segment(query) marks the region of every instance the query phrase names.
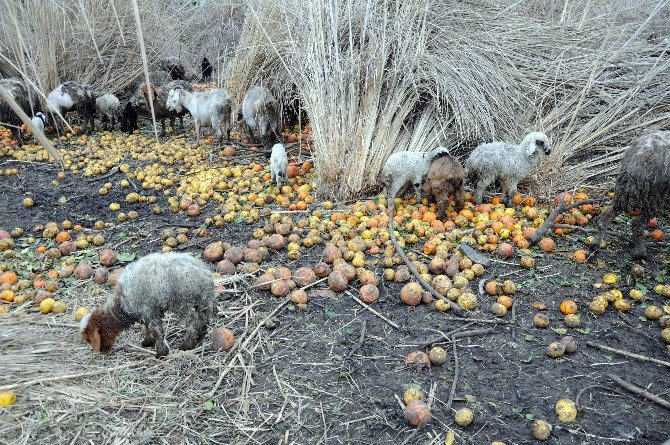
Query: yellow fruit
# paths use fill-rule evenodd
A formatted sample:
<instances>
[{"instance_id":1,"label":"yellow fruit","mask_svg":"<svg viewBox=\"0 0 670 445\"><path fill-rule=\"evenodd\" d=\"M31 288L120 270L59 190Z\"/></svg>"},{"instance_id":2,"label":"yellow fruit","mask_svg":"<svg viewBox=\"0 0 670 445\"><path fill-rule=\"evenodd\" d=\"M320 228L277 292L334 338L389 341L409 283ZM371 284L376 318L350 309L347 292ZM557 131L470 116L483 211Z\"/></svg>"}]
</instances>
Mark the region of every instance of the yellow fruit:
<instances>
[{"instance_id":1,"label":"yellow fruit","mask_svg":"<svg viewBox=\"0 0 670 445\"><path fill-rule=\"evenodd\" d=\"M84 307L80 307L75 311L74 316L76 322L80 322L83 317L89 313L89 312L88 308Z\"/></svg>"},{"instance_id":2,"label":"yellow fruit","mask_svg":"<svg viewBox=\"0 0 670 445\"><path fill-rule=\"evenodd\" d=\"M445 363L447 359L447 354L444 348L438 346L434 346L429 352L429 358L432 364L441 365Z\"/></svg>"},{"instance_id":3,"label":"yellow fruit","mask_svg":"<svg viewBox=\"0 0 670 445\"><path fill-rule=\"evenodd\" d=\"M531 429L532 434L535 439L544 441L550 436L551 432L551 427L548 423L543 420L538 419L533 422Z\"/></svg>"},{"instance_id":4,"label":"yellow fruit","mask_svg":"<svg viewBox=\"0 0 670 445\"><path fill-rule=\"evenodd\" d=\"M461 408L456 412L454 417L455 421L459 426L463 427L467 427L474 419L474 413L470 409L466 408Z\"/></svg>"},{"instance_id":5,"label":"yellow fruit","mask_svg":"<svg viewBox=\"0 0 670 445\"><path fill-rule=\"evenodd\" d=\"M630 293L629 291L629 296L632 300L639 301L640 301L643 296L643 294L641 290L637 289L631 289Z\"/></svg>"},{"instance_id":6,"label":"yellow fruit","mask_svg":"<svg viewBox=\"0 0 670 445\"><path fill-rule=\"evenodd\" d=\"M661 335L663 340L666 344L670 344L670 328L666 328L662 330Z\"/></svg>"},{"instance_id":7,"label":"yellow fruit","mask_svg":"<svg viewBox=\"0 0 670 445\"><path fill-rule=\"evenodd\" d=\"M435 309L441 312L445 312L449 310L450 308L450 304L447 300L443 299L440 299L435 302Z\"/></svg>"},{"instance_id":8,"label":"yellow fruit","mask_svg":"<svg viewBox=\"0 0 670 445\"><path fill-rule=\"evenodd\" d=\"M40 309L43 314L47 314L47 313L51 312L52 309L55 302L56 301L52 298L45 298L40 304Z\"/></svg>"},{"instance_id":9,"label":"yellow fruit","mask_svg":"<svg viewBox=\"0 0 670 445\"><path fill-rule=\"evenodd\" d=\"M63 301L56 301L52 306L51 311L54 313L63 313L66 311L67 307L66 303Z\"/></svg>"},{"instance_id":10,"label":"yellow fruit","mask_svg":"<svg viewBox=\"0 0 670 445\"><path fill-rule=\"evenodd\" d=\"M0 393L0 406L9 406L13 405L16 401L16 394L10 391L6 392L4 392Z\"/></svg>"},{"instance_id":11,"label":"yellow fruit","mask_svg":"<svg viewBox=\"0 0 670 445\"><path fill-rule=\"evenodd\" d=\"M631 307L630 303L626 300L622 299L615 300L614 307L617 311L622 312L628 312L631 308Z\"/></svg>"},{"instance_id":12,"label":"yellow fruit","mask_svg":"<svg viewBox=\"0 0 670 445\"><path fill-rule=\"evenodd\" d=\"M608 284L612 284L616 283L618 279L616 275L612 273L606 273L603 277L603 283Z\"/></svg>"},{"instance_id":13,"label":"yellow fruit","mask_svg":"<svg viewBox=\"0 0 670 445\"><path fill-rule=\"evenodd\" d=\"M555 410L558 416L559 421L564 422L571 422L575 420L577 416L577 411L576 407L575 402L569 399L561 399L557 401L555 406Z\"/></svg>"},{"instance_id":14,"label":"yellow fruit","mask_svg":"<svg viewBox=\"0 0 670 445\"><path fill-rule=\"evenodd\" d=\"M651 320L656 320L660 318L663 314L662 310L656 306L652 306L645 307L644 313L645 317Z\"/></svg>"},{"instance_id":15,"label":"yellow fruit","mask_svg":"<svg viewBox=\"0 0 670 445\"><path fill-rule=\"evenodd\" d=\"M409 387L404 393L403 396L403 400L405 404L409 404L411 402L415 400L419 400L423 399L424 395L424 393L419 389L413 387Z\"/></svg>"},{"instance_id":16,"label":"yellow fruit","mask_svg":"<svg viewBox=\"0 0 670 445\"><path fill-rule=\"evenodd\" d=\"M120 210L120 204L116 203L112 203L109 205L109 209L112 211L116 211Z\"/></svg>"}]
</instances>

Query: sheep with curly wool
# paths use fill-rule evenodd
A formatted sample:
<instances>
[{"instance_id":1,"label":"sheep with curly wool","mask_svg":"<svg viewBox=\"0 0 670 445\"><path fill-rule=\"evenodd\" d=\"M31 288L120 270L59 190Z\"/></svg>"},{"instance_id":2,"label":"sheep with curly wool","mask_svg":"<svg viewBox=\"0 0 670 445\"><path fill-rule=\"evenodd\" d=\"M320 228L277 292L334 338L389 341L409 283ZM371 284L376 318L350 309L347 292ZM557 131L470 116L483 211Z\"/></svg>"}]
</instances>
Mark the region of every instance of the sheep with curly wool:
<instances>
[{"instance_id":1,"label":"sheep with curly wool","mask_svg":"<svg viewBox=\"0 0 670 445\"><path fill-rule=\"evenodd\" d=\"M0 79L0 86L18 105L28 116L32 115L36 97L35 93L30 94L26 88L26 84L18 79L12 78ZM23 123L13 109L0 98L0 122L11 125L12 136L16 141L20 147L23 141L20 127Z\"/></svg>"},{"instance_id":2,"label":"sheep with curly wool","mask_svg":"<svg viewBox=\"0 0 670 445\"><path fill-rule=\"evenodd\" d=\"M283 180L284 183L287 179L287 169L289 161L283 144L277 143L272 148L270 159L271 175L271 181L275 181L278 188Z\"/></svg>"},{"instance_id":3,"label":"sheep with curly wool","mask_svg":"<svg viewBox=\"0 0 670 445\"><path fill-rule=\"evenodd\" d=\"M164 335L162 320L165 313L169 311L185 322L186 334L178 348L184 350L192 349L205 335L209 319L213 314L216 303L212 273L204 263L188 254L171 252L149 254L126 267L117 283L114 297L105 304L83 318L81 322L82 338L91 345L93 350L105 353L109 352L119 334L137 322L142 323L146 328L142 347L156 346L156 357L166 356L169 351Z\"/></svg>"},{"instance_id":4,"label":"sheep with curly wool","mask_svg":"<svg viewBox=\"0 0 670 445\"><path fill-rule=\"evenodd\" d=\"M421 198L421 190L431 165L434 160L441 156L449 153L448 149L444 147L438 147L428 152L418 152L402 151L394 153L389 156L382 170L381 177L381 181L384 186L386 196L389 200L393 200L401 191L409 187L413 187L416 195L417 203Z\"/></svg>"},{"instance_id":5,"label":"sheep with curly wool","mask_svg":"<svg viewBox=\"0 0 670 445\"><path fill-rule=\"evenodd\" d=\"M511 206L513 196L517 189L518 183L532 173L542 157L551 153L551 145L546 135L540 132L532 132L525 136L521 143L517 145L504 142L494 142L482 144L473 150L465 164L465 172L466 176L475 189L476 204L481 204L486 187L494 182L496 178L501 182L503 190L503 201Z\"/></svg>"},{"instance_id":6,"label":"sheep with curly wool","mask_svg":"<svg viewBox=\"0 0 670 445\"><path fill-rule=\"evenodd\" d=\"M438 207L438 217L446 216L446 209L449 202L449 197L453 196L458 210L462 210L464 203L464 191L465 175L464 170L458 159L446 153L442 153L432 162L425 180L424 188L426 192L435 197Z\"/></svg>"},{"instance_id":7,"label":"sheep with curly wool","mask_svg":"<svg viewBox=\"0 0 670 445\"><path fill-rule=\"evenodd\" d=\"M94 128L94 119L96 115L96 101L94 93L90 86L77 83L73 81L68 81L59 85L47 95L48 107L50 111L59 113L64 117L67 112L74 111L79 113L84 120L84 127L86 128L88 123L88 132L93 132ZM52 117L58 131L62 131L62 126L54 114Z\"/></svg>"},{"instance_id":8,"label":"sheep with curly wool","mask_svg":"<svg viewBox=\"0 0 670 445\"><path fill-rule=\"evenodd\" d=\"M204 127L211 127L221 143L225 137L230 140L231 101L229 95L225 90L218 88L214 88L206 91L196 92L190 92L182 88L174 88L169 91L166 103L167 108L175 111L182 107L189 111L194 121L197 145L200 145L200 129Z\"/></svg>"},{"instance_id":9,"label":"sheep with curly wool","mask_svg":"<svg viewBox=\"0 0 670 445\"><path fill-rule=\"evenodd\" d=\"M650 218L670 210L670 131L656 131L633 140L624 154L616 181L612 205L599 219L599 228L594 245L595 250L599 249L606 230L616 216L623 212L632 212L639 209L639 214L631 226L632 236L631 242L632 246L631 254L634 259L641 259L647 257L643 239L644 228Z\"/></svg>"},{"instance_id":10,"label":"sheep with curly wool","mask_svg":"<svg viewBox=\"0 0 670 445\"><path fill-rule=\"evenodd\" d=\"M268 88L263 86L255 85L250 88L245 95L242 102L242 123L246 127L246 131L253 140L259 140L268 147L272 140L281 140L280 117L280 108L279 103ZM258 135L258 139L254 136L256 132Z\"/></svg>"},{"instance_id":11,"label":"sheep with curly wool","mask_svg":"<svg viewBox=\"0 0 670 445\"><path fill-rule=\"evenodd\" d=\"M121 112L121 104L118 98L114 94L108 93L96 98L96 114L101 120L101 122L105 122L105 129L110 129L114 130L115 122L120 116ZM108 127L108 124L111 124L111 128Z\"/></svg>"}]
</instances>

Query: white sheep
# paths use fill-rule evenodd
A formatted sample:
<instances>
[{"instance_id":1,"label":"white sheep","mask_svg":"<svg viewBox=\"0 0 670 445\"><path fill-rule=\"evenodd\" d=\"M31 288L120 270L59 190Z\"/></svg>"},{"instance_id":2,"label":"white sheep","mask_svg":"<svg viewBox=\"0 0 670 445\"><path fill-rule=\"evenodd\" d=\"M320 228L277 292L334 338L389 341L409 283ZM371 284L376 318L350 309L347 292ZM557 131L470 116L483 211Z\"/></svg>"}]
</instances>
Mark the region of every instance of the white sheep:
<instances>
[{"instance_id":1,"label":"white sheep","mask_svg":"<svg viewBox=\"0 0 670 445\"><path fill-rule=\"evenodd\" d=\"M242 121L250 137L255 140L255 132L257 132L260 139L264 145L268 146L273 137L277 140L281 138L280 119L280 110L279 103L267 87L255 85L250 88L243 98L242 107Z\"/></svg>"},{"instance_id":2,"label":"white sheep","mask_svg":"<svg viewBox=\"0 0 670 445\"><path fill-rule=\"evenodd\" d=\"M42 133L44 133L46 122L47 122L46 117L42 112L37 112L31 119L32 122L35 127Z\"/></svg>"},{"instance_id":3,"label":"white sheep","mask_svg":"<svg viewBox=\"0 0 670 445\"><path fill-rule=\"evenodd\" d=\"M118 119L121 113L121 104L118 98L114 94L109 93L96 97L96 113L103 123L111 123L111 130L114 128L116 119Z\"/></svg>"},{"instance_id":4,"label":"white sheep","mask_svg":"<svg viewBox=\"0 0 670 445\"><path fill-rule=\"evenodd\" d=\"M219 143L223 141L224 134L229 140L230 132L231 102L228 94L225 90L216 88L200 92L190 92L182 88L174 88L169 91L166 103L167 108L173 110L178 110L180 106L186 108L192 115L195 127L196 137L196 142L199 146L200 140L200 131L201 127L211 127L219 139Z\"/></svg>"},{"instance_id":5,"label":"white sheep","mask_svg":"<svg viewBox=\"0 0 670 445\"><path fill-rule=\"evenodd\" d=\"M94 121L96 110L96 103L94 93L90 86L79 84L73 81L68 81L59 85L47 95L48 106L50 111L54 112L58 112L63 116L70 111L75 111L83 116L85 123L85 128L87 123L89 124L89 131L93 133L94 127ZM57 130L61 129L55 114L53 118L56 124Z\"/></svg>"},{"instance_id":6,"label":"white sheep","mask_svg":"<svg viewBox=\"0 0 670 445\"><path fill-rule=\"evenodd\" d=\"M288 158L283 144L277 143L272 148L270 160L271 176L271 181L275 180L278 188L280 185L280 180L287 181L287 176Z\"/></svg>"},{"instance_id":7,"label":"white sheep","mask_svg":"<svg viewBox=\"0 0 670 445\"><path fill-rule=\"evenodd\" d=\"M413 187L415 191L417 202L421 200L421 192L425 178L433 161L441 155L449 154L448 148L442 147L438 147L428 152L418 152L402 151L394 153L388 158L382 170L381 176L381 180L385 190L384 192L389 200L393 200L402 190L408 187Z\"/></svg>"},{"instance_id":8,"label":"white sheep","mask_svg":"<svg viewBox=\"0 0 670 445\"><path fill-rule=\"evenodd\" d=\"M119 334L137 322L142 323L146 328L142 346L156 346L156 357L166 356L169 350L164 337L162 321L165 312L172 312L179 318L185 321L186 335L178 349L192 349L205 335L209 318L212 316L216 303L212 273L203 262L188 254L171 252L166 254L156 253L147 255L126 267L118 280L114 297L81 320L81 330L83 339L91 345L93 350L105 353L109 352Z\"/></svg>"},{"instance_id":9,"label":"white sheep","mask_svg":"<svg viewBox=\"0 0 670 445\"><path fill-rule=\"evenodd\" d=\"M539 162L542 156L551 154L551 146L546 134L539 132L532 132L525 136L521 143L517 145L504 142L494 142L482 144L473 150L465 164L466 176L475 189L476 204L481 204L486 187L494 182L496 178L501 182L504 196L502 200L511 206L513 196L517 189L518 182L530 175Z\"/></svg>"}]
</instances>

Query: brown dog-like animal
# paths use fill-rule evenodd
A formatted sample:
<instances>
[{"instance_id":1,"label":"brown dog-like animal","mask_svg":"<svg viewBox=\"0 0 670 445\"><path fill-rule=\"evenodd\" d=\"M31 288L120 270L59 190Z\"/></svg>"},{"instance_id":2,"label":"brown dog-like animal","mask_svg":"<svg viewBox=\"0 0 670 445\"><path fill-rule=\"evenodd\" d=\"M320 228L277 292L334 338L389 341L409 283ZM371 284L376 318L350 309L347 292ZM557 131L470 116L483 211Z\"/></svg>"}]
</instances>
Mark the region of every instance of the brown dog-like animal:
<instances>
[{"instance_id":1,"label":"brown dog-like animal","mask_svg":"<svg viewBox=\"0 0 670 445\"><path fill-rule=\"evenodd\" d=\"M446 209L449 202L449 197L453 196L458 210L463 209L464 199L464 190L465 174L459 160L445 152L432 162L424 183L424 190L435 197L438 207L438 218L446 215Z\"/></svg>"}]
</instances>

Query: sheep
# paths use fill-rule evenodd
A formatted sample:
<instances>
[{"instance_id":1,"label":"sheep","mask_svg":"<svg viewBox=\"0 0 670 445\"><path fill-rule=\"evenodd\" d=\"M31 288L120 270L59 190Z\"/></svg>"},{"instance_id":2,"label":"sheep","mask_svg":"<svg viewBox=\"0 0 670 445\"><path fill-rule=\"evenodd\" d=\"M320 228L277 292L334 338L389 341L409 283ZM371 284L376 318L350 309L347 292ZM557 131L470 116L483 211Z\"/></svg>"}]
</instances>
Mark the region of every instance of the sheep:
<instances>
[{"instance_id":1,"label":"sheep","mask_svg":"<svg viewBox=\"0 0 670 445\"><path fill-rule=\"evenodd\" d=\"M168 72L172 80L178 80L193 81L197 79L197 75L192 68L186 66L184 62L175 57L166 57L159 60L157 64L161 71L162 70Z\"/></svg>"},{"instance_id":2,"label":"sheep","mask_svg":"<svg viewBox=\"0 0 670 445\"><path fill-rule=\"evenodd\" d=\"M254 132L257 132L260 139L265 146L269 145L273 135L277 140L281 139L279 104L268 88L261 86L252 86L244 96L241 109L242 111L242 123L250 137L254 140L256 140Z\"/></svg>"},{"instance_id":3,"label":"sheep","mask_svg":"<svg viewBox=\"0 0 670 445\"><path fill-rule=\"evenodd\" d=\"M32 122L35 127L42 133L44 133L47 122L46 116L41 112L37 112L31 119Z\"/></svg>"},{"instance_id":4,"label":"sheep","mask_svg":"<svg viewBox=\"0 0 670 445\"><path fill-rule=\"evenodd\" d=\"M83 339L90 344L94 351L108 353L120 333L138 321L145 326L142 347L156 346L156 358L167 356L169 349L164 337L162 321L165 312L169 311L185 321L186 334L178 349L186 350L194 348L205 335L209 319L213 314L216 303L212 273L203 262L188 254L171 252L149 254L126 267L120 276L117 283L114 297L82 319L80 327Z\"/></svg>"},{"instance_id":5,"label":"sheep","mask_svg":"<svg viewBox=\"0 0 670 445\"><path fill-rule=\"evenodd\" d=\"M96 115L96 101L95 96L91 87L87 85L83 85L73 81L68 81L59 85L47 95L48 107L51 112L58 112L64 117L67 112L74 111L78 112L84 119L84 127L89 124L89 132L93 132L94 128L94 119ZM54 116L52 116L57 128L60 132L60 126Z\"/></svg>"},{"instance_id":6,"label":"sheep","mask_svg":"<svg viewBox=\"0 0 670 445\"><path fill-rule=\"evenodd\" d=\"M136 100L132 98L128 101L127 101L123 109L119 118L120 125L121 131L126 132L129 134L133 133L134 131L138 129L137 120Z\"/></svg>"},{"instance_id":7,"label":"sheep","mask_svg":"<svg viewBox=\"0 0 670 445\"><path fill-rule=\"evenodd\" d=\"M531 174L543 155L549 155L551 151L551 145L546 135L540 132L532 132L525 136L519 145L514 145L504 142L494 142L482 144L473 150L465 164L465 173L468 180L475 186L476 204L481 204L486 187L494 182L496 178L501 181L504 195L503 199L509 206L513 205L513 196L517 189L518 182Z\"/></svg>"},{"instance_id":8,"label":"sheep","mask_svg":"<svg viewBox=\"0 0 670 445\"><path fill-rule=\"evenodd\" d=\"M654 216L670 210L670 131L655 131L633 140L630 147L625 151L616 181L612 205L599 219L599 228L594 245L594 254L600 248L605 231L615 217L624 212L632 212L638 208L640 214L632 224L631 254L634 259L645 259L647 255L643 240L644 228L649 219Z\"/></svg>"},{"instance_id":9,"label":"sheep","mask_svg":"<svg viewBox=\"0 0 670 445\"><path fill-rule=\"evenodd\" d=\"M100 116L101 121L106 123L111 123L111 129L113 130L117 118L119 118L121 111L121 105L119 99L114 94L108 93L109 94L104 94L96 98L96 113L99 118Z\"/></svg>"},{"instance_id":10,"label":"sheep","mask_svg":"<svg viewBox=\"0 0 670 445\"><path fill-rule=\"evenodd\" d=\"M196 144L200 145L200 131L201 127L211 127L219 139L220 144L225 134L228 139L230 139L230 128L231 102L228 94L225 90L216 88L200 92L190 92L180 87L169 90L166 105L168 109L177 110L182 107L188 110L192 116L195 125L196 139Z\"/></svg>"},{"instance_id":11,"label":"sheep","mask_svg":"<svg viewBox=\"0 0 670 445\"><path fill-rule=\"evenodd\" d=\"M32 115L34 106L34 101L36 97L35 93L31 90L30 95L24 83L18 79L11 78L0 79L0 88L4 89L16 102L19 106L28 116ZM0 122L11 125L12 135L20 147L23 142L22 136L20 128L23 122L9 105L0 98Z\"/></svg>"},{"instance_id":12,"label":"sheep","mask_svg":"<svg viewBox=\"0 0 670 445\"><path fill-rule=\"evenodd\" d=\"M446 207L448 203L449 196L453 195L458 210L462 210L464 203L464 191L465 175L464 170L459 161L454 157L446 153L442 153L433 161L428 171L424 185L425 191L435 197L438 207L438 217L444 215L446 218Z\"/></svg>"},{"instance_id":13,"label":"sheep","mask_svg":"<svg viewBox=\"0 0 670 445\"><path fill-rule=\"evenodd\" d=\"M202 79L205 80L210 80L212 76L213 68L209 60L205 57L204 56L202 63L201 62Z\"/></svg>"},{"instance_id":14,"label":"sheep","mask_svg":"<svg viewBox=\"0 0 670 445\"><path fill-rule=\"evenodd\" d=\"M288 158L283 144L277 142L272 148L270 160L271 174L271 181L275 179L277 187L281 186L280 185L280 180L287 181L287 176Z\"/></svg>"},{"instance_id":15,"label":"sheep","mask_svg":"<svg viewBox=\"0 0 670 445\"><path fill-rule=\"evenodd\" d=\"M157 88L151 83L149 90L153 92L153 103L156 119L160 120L162 129L161 134L163 137L166 133L165 120L170 118L170 125L174 130L175 124L175 118L179 118L180 123L180 127L183 127L183 116L187 114L188 110L184 109L183 107L179 106L174 109L170 109L166 104L166 100L169 94L170 90L177 88L182 88L191 91L192 89L191 85L185 81L175 80L162 85ZM150 115L148 91L146 85L142 84L139 91L143 101L143 110Z\"/></svg>"},{"instance_id":16,"label":"sheep","mask_svg":"<svg viewBox=\"0 0 670 445\"><path fill-rule=\"evenodd\" d=\"M381 177L381 181L384 187L384 193L391 202L405 187L414 186L417 202L421 200L421 190L426 176L433 161L440 156L449 153L447 148L442 147L438 147L428 152L416 152L402 151L394 153L388 158L382 170Z\"/></svg>"}]
</instances>

